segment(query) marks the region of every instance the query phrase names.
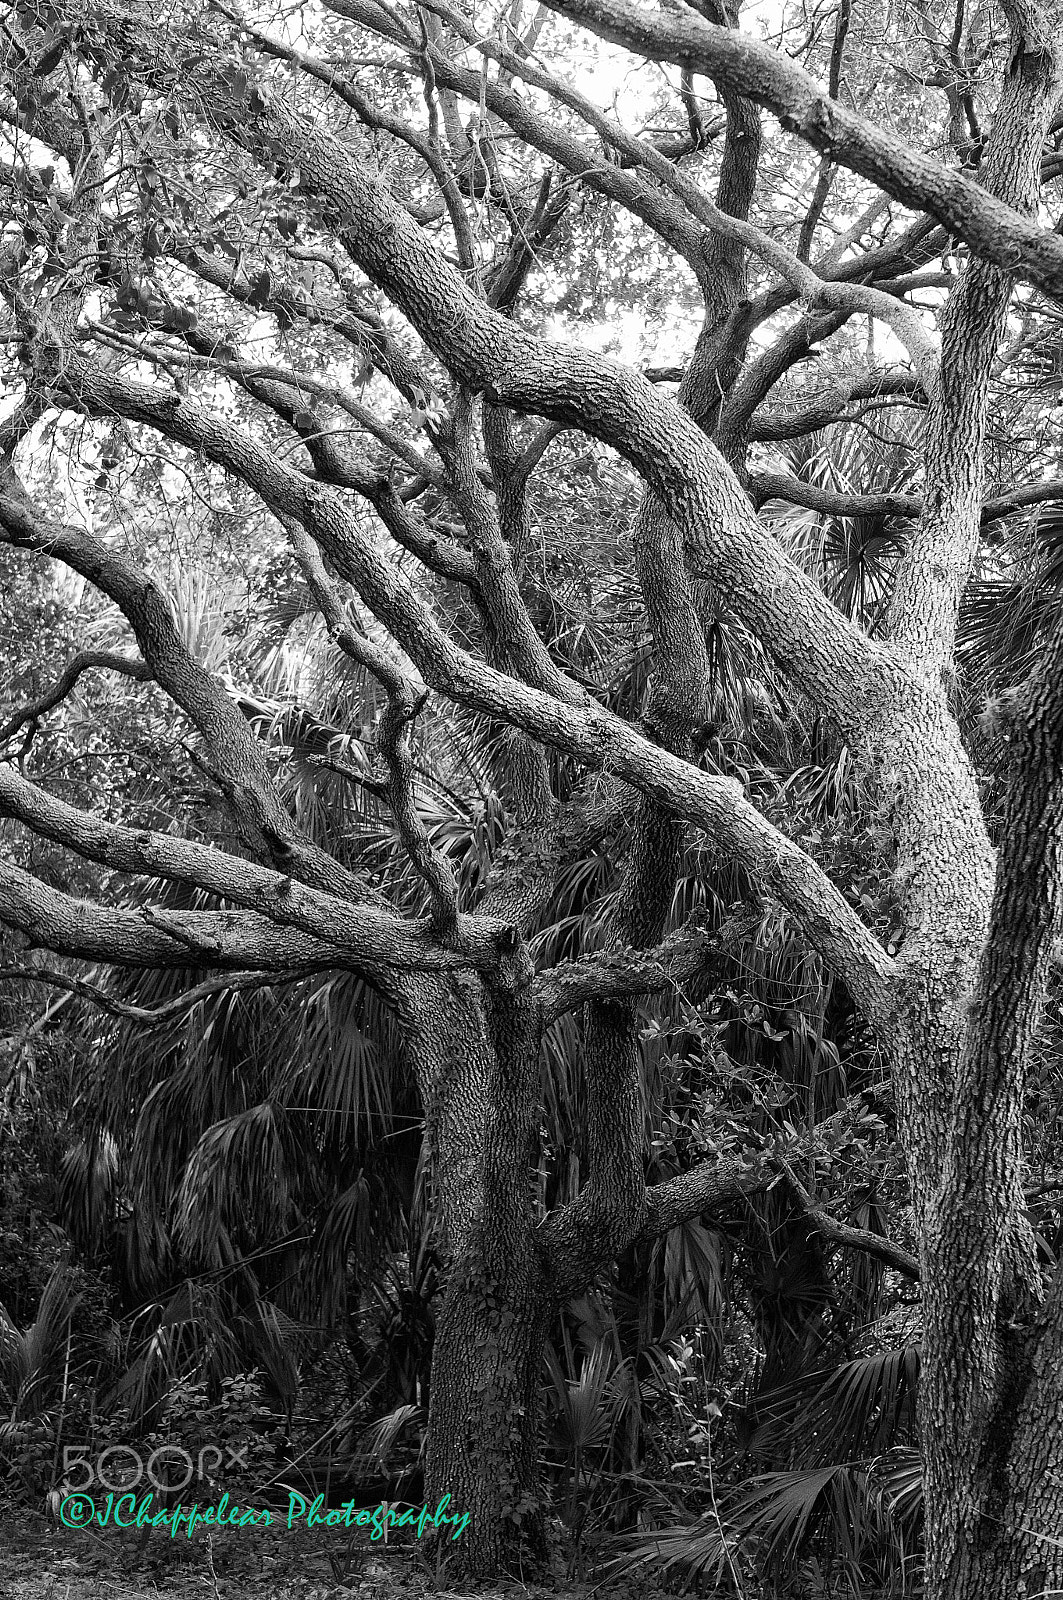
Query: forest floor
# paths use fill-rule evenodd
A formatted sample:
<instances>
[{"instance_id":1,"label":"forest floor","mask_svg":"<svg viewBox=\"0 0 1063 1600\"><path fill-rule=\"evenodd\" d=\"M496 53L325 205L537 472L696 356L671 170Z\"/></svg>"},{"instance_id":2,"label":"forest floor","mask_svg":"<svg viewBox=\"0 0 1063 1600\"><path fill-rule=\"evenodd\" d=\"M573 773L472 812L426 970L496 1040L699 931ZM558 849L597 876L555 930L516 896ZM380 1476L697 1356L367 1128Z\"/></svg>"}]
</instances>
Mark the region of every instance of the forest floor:
<instances>
[{"instance_id":1,"label":"forest floor","mask_svg":"<svg viewBox=\"0 0 1063 1600\"><path fill-rule=\"evenodd\" d=\"M8 1507L0 1518L0 1600L200 1600L425 1600L443 1587L421 1549L408 1543L370 1544L366 1538L315 1529L196 1529L190 1541L183 1533L172 1541L162 1529L123 1530L112 1527L67 1529L37 1517L22 1519ZM448 1594L452 1600L553 1600L560 1595L586 1600L622 1596L626 1600L655 1591L643 1578L609 1584L593 1576L582 1582L560 1574L551 1584L473 1585Z\"/></svg>"}]
</instances>

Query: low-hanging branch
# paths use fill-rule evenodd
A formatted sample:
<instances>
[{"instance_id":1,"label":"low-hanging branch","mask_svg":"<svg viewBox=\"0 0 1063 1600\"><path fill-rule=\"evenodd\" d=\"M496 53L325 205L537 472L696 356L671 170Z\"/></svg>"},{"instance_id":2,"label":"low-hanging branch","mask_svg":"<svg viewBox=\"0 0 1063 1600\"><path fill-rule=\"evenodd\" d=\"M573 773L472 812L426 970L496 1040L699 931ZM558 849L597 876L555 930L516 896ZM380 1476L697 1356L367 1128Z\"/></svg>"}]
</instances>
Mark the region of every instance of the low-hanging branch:
<instances>
[{"instance_id":1,"label":"low-hanging branch","mask_svg":"<svg viewBox=\"0 0 1063 1600\"><path fill-rule=\"evenodd\" d=\"M172 1000L157 1007L143 1007L119 1000L113 993L85 979L44 966L0 966L0 982L40 982L87 1001L109 1015L147 1029L154 1029L182 1019L200 1002L216 994L270 987L297 982L315 970L294 968L282 974L254 972L229 972L195 985Z\"/></svg>"},{"instance_id":2,"label":"low-hanging branch","mask_svg":"<svg viewBox=\"0 0 1063 1600\"><path fill-rule=\"evenodd\" d=\"M343 948L248 911L170 911L145 906L134 910L100 905L58 891L11 862L0 858L0 922L24 935L31 947L42 947L64 955L131 967L203 967L286 972L293 964L314 970L361 965Z\"/></svg>"},{"instance_id":3,"label":"low-hanging branch","mask_svg":"<svg viewBox=\"0 0 1063 1600\"><path fill-rule=\"evenodd\" d=\"M440 943L428 921L412 922L371 905L364 907L217 848L173 835L112 823L55 798L5 764L0 764L0 815L16 819L36 834L121 873L160 877L201 889L254 913L273 926L279 940L289 928L295 940L304 937L327 943L338 960L324 963L404 970L442 970L474 965L490 968L497 964L497 944L505 925L482 917L461 917L449 929L449 949Z\"/></svg>"}]
</instances>

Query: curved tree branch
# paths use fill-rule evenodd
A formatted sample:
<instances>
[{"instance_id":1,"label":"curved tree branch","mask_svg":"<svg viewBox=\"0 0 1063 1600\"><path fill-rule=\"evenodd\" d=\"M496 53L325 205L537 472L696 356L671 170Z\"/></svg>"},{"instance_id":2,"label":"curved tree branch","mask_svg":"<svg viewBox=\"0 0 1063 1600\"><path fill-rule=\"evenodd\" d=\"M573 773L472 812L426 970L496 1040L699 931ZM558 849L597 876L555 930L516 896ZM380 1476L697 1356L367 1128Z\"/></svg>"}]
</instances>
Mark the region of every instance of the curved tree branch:
<instances>
[{"instance_id":1,"label":"curved tree branch","mask_svg":"<svg viewBox=\"0 0 1063 1600\"><path fill-rule=\"evenodd\" d=\"M788 474L753 471L749 473L749 483L756 505L763 506L768 500L779 499L831 516L881 516L913 521L920 516L924 504L922 496L903 494L851 494L807 484ZM1030 484L984 500L981 505L979 522L984 525L1031 506L1063 499L1063 478L1053 478Z\"/></svg>"},{"instance_id":2,"label":"curved tree branch","mask_svg":"<svg viewBox=\"0 0 1063 1600\"><path fill-rule=\"evenodd\" d=\"M918 1259L908 1251L885 1236L846 1224L833 1217L815 1202L787 1164L776 1157L776 1162L781 1169L788 1187L804 1214L825 1241L860 1252L880 1261L912 1281L919 1281L922 1275Z\"/></svg>"},{"instance_id":3,"label":"curved tree branch","mask_svg":"<svg viewBox=\"0 0 1063 1600\"><path fill-rule=\"evenodd\" d=\"M91 668L114 671L134 679L145 680L152 675L143 661L105 651L81 651L69 662L54 686L38 699L23 706L5 723L0 726L0 743L5 742L27 723L35 723L50 710L62 702L74 687L83 673Z\"/></svg>"},{"instance_id":4,"label":"curved tree branch","mask_svg":"<svg viewBox=\"0 0 1063 1600\"><path fill-rule=\"evenodd\" d=\"M826 88L785 55L754 39L711 24L692 13L641 9L625 0L545 0L551 9L648 59L668 62L702 73L772 110L787 129L851 170L872 181L905 205L927 211L985 260L1040 287L1055 299L1063 298L1063 238L1030 220L959 172L949 169L830 97Z\"/></svg>"},{"instance_id":5,"label":"curved tree branch","mask_svg":"<svg viewBox=\"0 0 1063 1600\"><path fill-rule=\"evenodd\" d=\"M486 918L461 917L451 933L452 949L441 948L428 922L409 922L390 912L351 904L349 900L303 885L290 877L197 841L108 822L50 795L5 764L0 764L0 814L17 820L40 836L121 873L156 876L202 889L252 911L275 924L279 935L285 927L333 944L349 958L380 967L392 962L398 969L435 970L471 965L497 965L497 940L506 925Z\"/></svg>"},{"instance_id":6,"label":"curved tree branch","mask_svg":"<svg viewBox=\"0 0 1063 1600\"><path fill-rule=\"evenodd\" d=\"M216 978L206 980L159 1007L147 1008L118 1000L114 995L87 980L43 966L20 967L0 966L0 983L18 981L41 982L83 999L112 1016L151 1029L178 1020L200 1001L220 992L277 986L298 981L316 969L293 969L286 973L228 972Z\"/></svg>"}]
</instances>

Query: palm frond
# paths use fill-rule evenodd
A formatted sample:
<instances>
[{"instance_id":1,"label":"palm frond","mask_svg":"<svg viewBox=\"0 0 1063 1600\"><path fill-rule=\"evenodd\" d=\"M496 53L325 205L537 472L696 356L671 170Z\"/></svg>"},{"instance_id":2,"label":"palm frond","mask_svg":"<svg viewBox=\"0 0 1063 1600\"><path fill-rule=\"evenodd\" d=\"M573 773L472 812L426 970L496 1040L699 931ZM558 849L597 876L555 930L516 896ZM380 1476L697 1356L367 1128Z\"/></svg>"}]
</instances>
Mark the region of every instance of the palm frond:
<instances>
[{"instance_id":1,"label":"palm frond","mask_svg":"<svg viewBox=\"0 0 1063 1600\"><path fill-rule=\"evenodd\" d=\"M51 1273L42 1292L34 1321L23 1332L17 1328L5 1309L0 1305L0 1382L14 1420L22 1421L37 1415L46 1405L62 1380L63 1353L67 1345L73 1318L81 1298L66 1263L59 1263Z\"/></svg>"},{"instance_id":2,"label":"palm frond","mask_svg":"<svg viewBox=\"0 0 1063 1600\"><path fill-rule=\"evenodd\" d=\"M631 1541L630 1553L616 1564L620 1570L653 1567L731 1588L740 1566L751 1563L756 1571L781 1585L798 1575L803 1563L814 1555L828 1570L835 1565L850 1574L851 1591L855 1596L860 1577L886 1566L898 1567L900 1554L889 1518L866 1469L843 1462L800 1471L768 1473L747 1482L722 1500L696 1524L668 1528Z\"/></svg>"},{"instance_id":3,"label":"palm frond","mask_svg":"<svg viewBox=\"0 0 1063 1600\"><path fill-rule=\"evenodd\" d=\"M281 1132L275 1107L267 1100L210 1126L200 1137L186 1165L176 1197L175 1238L188 1255L215 1267L236 1258L229 1230L239 1226L243 1195L249 1192L259 1198L269 1197L269 1210L280 1219L288 1212L288 1179Z\"/></svg>"}]
</instances>

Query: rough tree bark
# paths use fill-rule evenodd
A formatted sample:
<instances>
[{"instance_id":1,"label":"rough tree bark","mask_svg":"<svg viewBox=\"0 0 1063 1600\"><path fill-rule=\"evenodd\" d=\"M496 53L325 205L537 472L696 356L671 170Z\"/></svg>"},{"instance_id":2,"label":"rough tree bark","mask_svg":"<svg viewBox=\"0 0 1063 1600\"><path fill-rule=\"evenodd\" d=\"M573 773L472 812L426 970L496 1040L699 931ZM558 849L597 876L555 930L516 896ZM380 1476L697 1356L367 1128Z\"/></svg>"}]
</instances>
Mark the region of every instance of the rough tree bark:
<instances>
[{"instance_id":1,"label":"rough tree bark","mask_svg":"<svg viewBox=\"0 0 1063 1600\"><path fill-rule=\"evenodd\" d=\"M1009 2L1010 51L982 184L930 158L848 109L784 56L738 32L711 0L695 14L640 11L620 0L551 0L552 8L645 55L681 66L694 149L704 138L689 75L704 71L719 87L728 125L715 204L656 143L631 136L580 96L440 3L431 28L361 0L335 0L334 10L415 59L424 81L430 134L398 130L436 178L455 239L456 267L353 147L266 74L252 82L223 22L161 25L142 8L109 2L88 15L77 4L11 22L2 118L64 156L72 189L49 228L67 247L59 284L36 301L20 287L21 244L3 244L0 282L20 337L27 396L0 431L0 537L14 548L62 560L115 602L136 639L142 661L93 665L151 676L188 721L250 857L108 822L60 802L11 766L0 767L0 814L111 869L196 885L227 900L226 912L113 911L64 894L0 861L0 920L48 950L126 965L198 965L248 978L344 968L369 976L400 1012L425 1106L449 1276L433 1371L427 1489L472 1515L462 1560L483 1573L509 1561L536 1526L535 1453L540 1353L551 1311L624 1249L768 1182L766 1171L712 1163L647 1191L637 1097L636 997L706 970L715 944L694 925L662 939L682 827L699 827L774 895L844 982L892 1058L920 1242L920 1263L849 1228L832 1235L923 1279L928 1600L1041 1595L1063 1586L1063 1273L1043 1284L1022 1202L1020 1112L1060 911L1063 629L1014 708L1015 775L997 861L950 700L956 619L981 524L988 382L1016 274L1063 297L1063 240L1035 220L1044 142L1059 94L1058 10ZM120 75L140 106L168 95L208 137L285 183L328 235L346 307L329 322L412 402L425 400L417 368L344 277L343 254L401 314L455 383L453 402L429 434L439 467L323 380L313 380L458 510L464 534L428 526L409 493L309 417L296 375L233 358L207 329L184 328L184 346L286 426L311 463L304 471L198 396L91 358L78 324L110 246L99 191L116 149L63 77L66 62ZM240 710L185 646L161 590L102 539L49 519L19 487L14 453L49 406L131 423L224 467L286 527L332 638L381 682L389 703L377 737L396 826L432 909L423 919L400 917L377 887L301 836ZM896 381L928 401L924 496L885 507L920 516L897 582L888 639L871 639L844 619L759 522L750 498L772 487L745 466L758 408L780 376L856 312L885 320L906 346L913 370ZM508 314L531 257L523 237L484 288L460 188L481 199L455 97L461 94L652 229L688 264L706 299L705 329L675 402L620 364L540 338ZM895 962L818 865L756 810L739 786L690 760L708 682L698 587L703 582L762 643L778 667L861 749L896 845L906 937ZM624 455L646 485L635 548L658 677L650 728L637 729L609 711L553 661L521 596L527 462L509 433L511 412L582 430ZM407 737L427 687L513 730L501 782L519 826L475 914L458 914L455 880L417 814ZM878 252L809 261L814 210L795 256L748 222L758 146L757 103L816 149L927 216ZM549 795L547 746L637 797L638 817L612 949L536 974L525 935L566 854L596 836L602 820ZM577 1201L541 1220L528 1176L538 1157L539 1042L549 1020L587 1006L587 1174ZM460 645L351 508L362 498L400 547L467 592L482 648ZM895 283L941 251L947 228L973 252L942 316L942 361ZM254 289L175 236L172 259L237 302L294 318L306 308L267 276ZM251 29L264 61L283 59L379 130L396 128L343 74ZM326 560L396 642L418 679L351 625ZM585 120L586 141L559 129L513 89L521 77ZM750 362L748 333L800 296L808 313ZM496 80L460 64L447 39L482 48L503 69ZM745 298L748 251L781 279L754 304ZM544 187L531 232L545 241L554 216ZM482 407L487 473L474 455L477 396ZM1004 502L1059 493L1041 484Z\"/></svg>"}]
</instances>

